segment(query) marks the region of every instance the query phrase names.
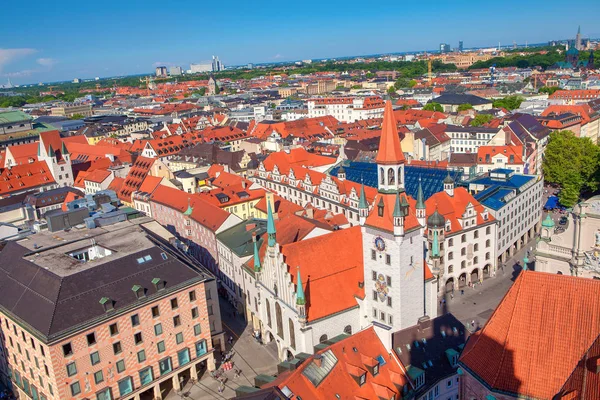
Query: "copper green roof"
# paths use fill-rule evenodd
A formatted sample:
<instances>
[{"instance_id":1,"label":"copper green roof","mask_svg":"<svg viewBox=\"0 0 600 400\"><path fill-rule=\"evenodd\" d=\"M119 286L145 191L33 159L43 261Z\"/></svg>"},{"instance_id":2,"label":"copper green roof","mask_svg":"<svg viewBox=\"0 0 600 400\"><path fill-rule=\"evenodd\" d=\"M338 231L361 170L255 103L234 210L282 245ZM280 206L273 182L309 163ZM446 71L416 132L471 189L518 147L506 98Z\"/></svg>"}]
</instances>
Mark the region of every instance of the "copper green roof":
<instances>
[{"instance_id":1,"label":"copper green roof","mask_svg":"<svg viewBox=\"0 0 600 400\"><path fill-rule=\"evenodd\" d=\"M21 111L15 110L16 111L0 112L0 124L11 123L21 122L24 121L30 121L33 119L29 115Z\"/></svg>"},{"instance_id":2,"label":"copper green roof","mask_svg":"<svg viewBox=\"0 0 600 400\"><path fill-rule=\"evenodd\" d=\"M542 226L548 228L552 228L555 226L555 222L554 221L551 217L549 213L542 223Z\"/></svg>"},{"instance_id":3,"label":"copper green roof","mask_svg":"<svg viewBox=\"0 0 600 400\"><path fill-rule=\"evenodd\" d=\"M368 204L366 198L364 187L364 182L361 186L360 196L359 199L359 206L358 204L359 209L366 209L368 208Z\"/></svg>"},{"instance_id":4,"label":"copper green roof","mask_svg":"<svg viewBox=\"0 0 600 400\"><path fill-rule=\"evenodd\" d=\"M302 284L300 272L300 268L298 266L297 275L297 285L296 298L297 296L296 304L301 305L305 305L306 303L304 292Z\"/></svg>"}]
</instances>

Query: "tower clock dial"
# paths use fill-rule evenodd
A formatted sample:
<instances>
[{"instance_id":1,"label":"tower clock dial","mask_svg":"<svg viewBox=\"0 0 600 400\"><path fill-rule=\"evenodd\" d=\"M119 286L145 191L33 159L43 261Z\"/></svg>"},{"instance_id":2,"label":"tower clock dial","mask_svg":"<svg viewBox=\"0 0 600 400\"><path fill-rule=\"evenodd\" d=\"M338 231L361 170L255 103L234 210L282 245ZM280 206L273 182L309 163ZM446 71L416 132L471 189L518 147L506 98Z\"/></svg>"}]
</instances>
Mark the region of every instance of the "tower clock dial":
<instances>
[{"instance_id":1,"label":"tower clock dial","mask_svg":"<svg viewBox=\"0 0 600 400\"><path fill-rule=\"evenodd\" d=\"M384 251L386 246L384 241L383 238L379 237L376 237L374 241L375 246L378 251Z\"/></svg>"}]
</instances>

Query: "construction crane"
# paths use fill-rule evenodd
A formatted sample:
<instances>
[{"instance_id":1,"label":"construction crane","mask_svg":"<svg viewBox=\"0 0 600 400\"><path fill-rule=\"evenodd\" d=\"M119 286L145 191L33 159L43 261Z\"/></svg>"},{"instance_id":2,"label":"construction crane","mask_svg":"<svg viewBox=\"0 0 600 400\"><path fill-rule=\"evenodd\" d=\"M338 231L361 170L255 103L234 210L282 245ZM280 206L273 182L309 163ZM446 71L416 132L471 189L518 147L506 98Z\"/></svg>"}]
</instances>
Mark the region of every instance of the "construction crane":
<instances>
[{"instance_id":1,"label":"construction crane","mask_svg":"<svg viewBox=\"0 0 600 400\"><path fill-rule=\"evenodd\" d=\"M429 58L427 62L428 66L428 72L429 86L433 85L432 84L432 60L430 59Z\"/></svg>"}]
</instances>

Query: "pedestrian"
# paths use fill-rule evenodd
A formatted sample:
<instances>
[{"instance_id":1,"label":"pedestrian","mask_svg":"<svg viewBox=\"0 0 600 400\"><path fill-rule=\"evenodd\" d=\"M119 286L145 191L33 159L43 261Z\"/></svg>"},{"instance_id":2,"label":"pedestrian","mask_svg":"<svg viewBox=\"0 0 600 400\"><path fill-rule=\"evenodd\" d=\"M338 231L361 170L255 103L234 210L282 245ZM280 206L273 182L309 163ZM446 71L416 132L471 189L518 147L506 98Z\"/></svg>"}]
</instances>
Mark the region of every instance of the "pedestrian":
<instances>
[{"instance_id":1,"label":"pedestrian","mask_svg":"<svg viewBox=\"0 0 600 400\"><path fill-rule=\"evenodd\" d=\"M461 296L465 295L464 294L464 289L461 289Z\"/></svg>"}]
</instances>

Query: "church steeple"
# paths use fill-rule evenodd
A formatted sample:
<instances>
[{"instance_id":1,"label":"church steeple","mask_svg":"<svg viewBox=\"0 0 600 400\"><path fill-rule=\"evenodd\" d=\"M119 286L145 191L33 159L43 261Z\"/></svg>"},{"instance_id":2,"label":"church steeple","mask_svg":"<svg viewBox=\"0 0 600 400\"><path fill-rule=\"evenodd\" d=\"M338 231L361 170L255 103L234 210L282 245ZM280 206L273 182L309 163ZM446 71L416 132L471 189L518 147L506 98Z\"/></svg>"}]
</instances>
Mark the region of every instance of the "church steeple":
<instances>
[{"instance_id":1,"label":"church steeple","mask_svg":"<svg viewBox=\"0 0 600 400\"><path fill-rule=\"evenodd\" d=\"M394 117L391 101L387 100L384 113L381 136L377 156L375 160L378 166L378 188L380 192L392 193L404 190L404 168L405 158L402 150L397 128L396 121Z\"/></svg>"},{"instance_id":2,"label":"church steeple","mask_svg":"<svg viewBox=\"0 0 600 400\"><path fill-rule=\"evenodd\" d=\"M406 215L405 211L405 205L404 203L405 199L404 197L401 205L400 195L398 191L396 194L395 204L392 217L393 217L393 228L395 236L400 236L404 235L404 219Z\"/></svg>"}]
</instances>

